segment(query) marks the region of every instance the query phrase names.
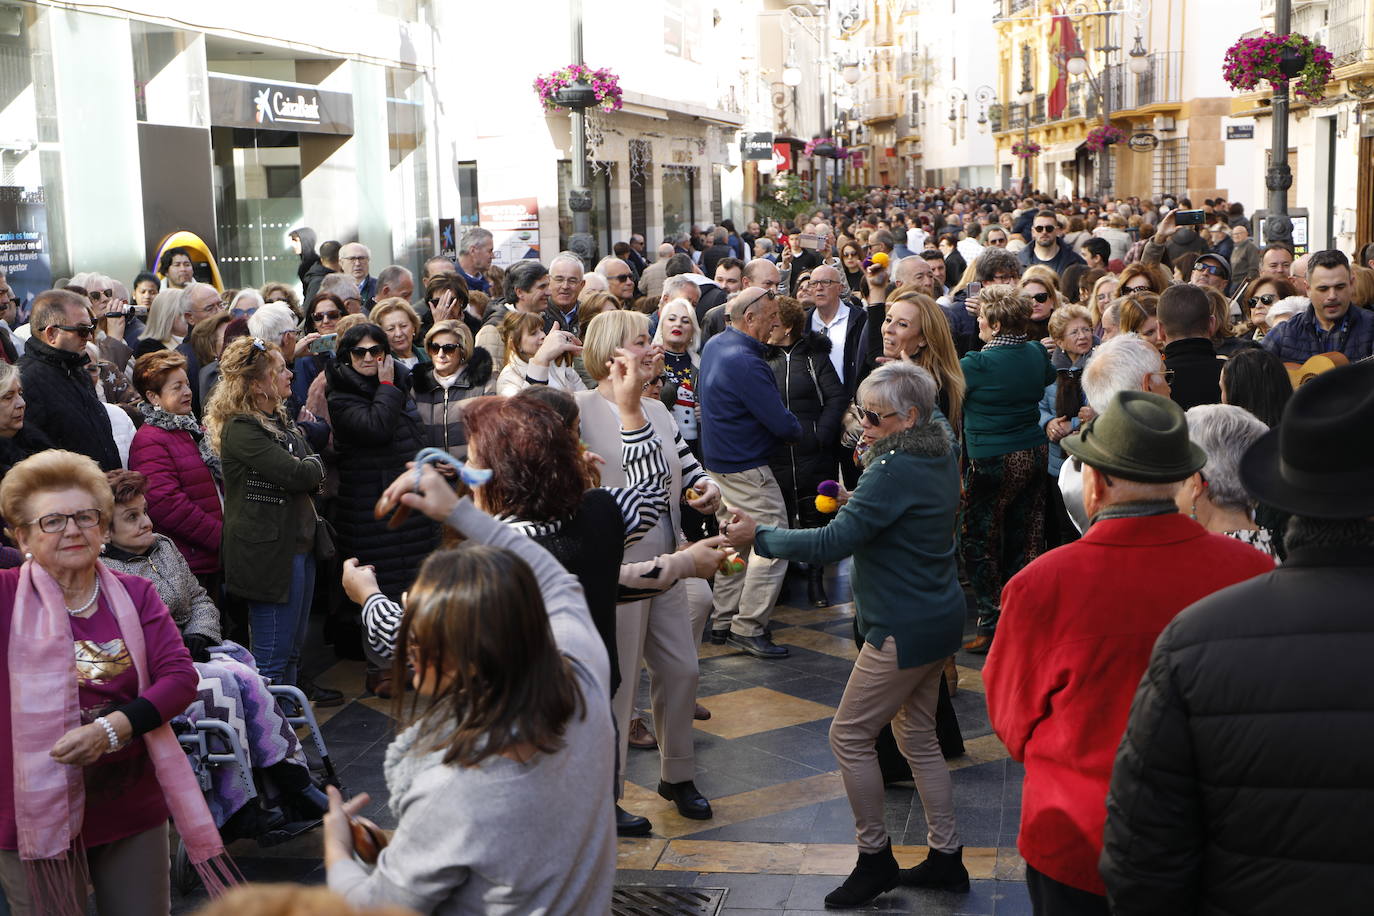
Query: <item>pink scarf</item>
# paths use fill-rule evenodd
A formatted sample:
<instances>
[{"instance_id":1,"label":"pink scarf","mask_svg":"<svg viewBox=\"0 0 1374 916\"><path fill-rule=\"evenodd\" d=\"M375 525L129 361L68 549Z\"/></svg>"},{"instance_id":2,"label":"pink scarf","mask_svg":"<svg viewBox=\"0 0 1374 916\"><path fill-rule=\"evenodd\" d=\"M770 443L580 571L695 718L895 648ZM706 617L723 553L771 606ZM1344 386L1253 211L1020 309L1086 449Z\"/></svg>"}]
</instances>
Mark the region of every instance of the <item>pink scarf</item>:
<instances>
[{"instance_id":1,"label":"pink scarf","mask_svg":"<svg viewBox=\"0 0 1374 916\"><path fill-rule=\"evenodd\" d=\"M43 568L30 560L23 563L12 618L8 660L14 776L14 801L18 842L36 912L81 916L87 911L84 889L89 883L81 834L85 804L82 768L54 763L48 752L65 733L81 725L71 623L59 586ZM191 860L212 898L240 880L222 842L185 753L166 723L142 736L166 803ZM112 572L97 562L100 589L113 612L136 670L140 694L149 684L144 636L141 621L126 589Z\"/></svg>"}]
</instances>

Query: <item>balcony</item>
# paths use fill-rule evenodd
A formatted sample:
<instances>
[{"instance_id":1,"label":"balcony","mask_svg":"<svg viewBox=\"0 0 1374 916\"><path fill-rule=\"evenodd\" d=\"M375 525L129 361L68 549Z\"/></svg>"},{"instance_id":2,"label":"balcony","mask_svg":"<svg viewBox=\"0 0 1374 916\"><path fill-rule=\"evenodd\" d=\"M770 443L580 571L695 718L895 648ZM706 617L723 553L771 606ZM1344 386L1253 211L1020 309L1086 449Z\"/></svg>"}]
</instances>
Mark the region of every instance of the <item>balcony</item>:
<instances>
[{"instance_id":1,"label":"balcony","mask_svg":"<svg viewBox=\"0 0 1374 916\"><path fill-rule=\"evenodd\" d=\"M871 123L896 119L899 113L900 105L900 100L897 96L887 95L879 95L862 102L862 119L867 123Z\"/></svg>"},{"instance_id":2,"label":"balcony","mask_svg":"<svg viewBox=\"0 0 1374 916\"><path fill-rule=\"evenodd\" d=\"M1370 58L1372 52L1364 26L1366 13L1370 0L1331 0L1328 21L1329 36L1326 44L1334 59L1334 65L1339 67Z\"/></svg>"},{"instance_id":3,"label":"balcony","mask_svg":"<svg viewBox=\"0 0 1374 916\"><path fill-rule=\"evenodd\" d=\"M1134 74L1123 64L1116 64L1108 68L1102 75L1102 92L1110 112L1136 109L1159 104L1181 102L1181 52L1157 52L1148 56L1148 66L1144 74Z\"/></svg>"},{"instance_id":4,"label":"balcony","mask_svg":"<svg viewBox=\"0 0 1374 916\"><path fill-rule=\"evenodd\" d=\"M1086 87L1084 81L1077 81L1069 84L1067 88L1067 102L1063 117L1070 119L1083 117L1083 98L1085 93L1090 93L1091 89Z\"/></svg>"},{"instance_id":5,"label":"balcony","mask_svg":"<svg viewBox=\"0 0 1374 916\"><path fill-rule=\"evenodd\" d=\"M1024 129L1027 123L1027 106L1012 104L1006 106L1008 116L1005 122L1006 129L1015 130Z\"/></svg>"}]
</instances>

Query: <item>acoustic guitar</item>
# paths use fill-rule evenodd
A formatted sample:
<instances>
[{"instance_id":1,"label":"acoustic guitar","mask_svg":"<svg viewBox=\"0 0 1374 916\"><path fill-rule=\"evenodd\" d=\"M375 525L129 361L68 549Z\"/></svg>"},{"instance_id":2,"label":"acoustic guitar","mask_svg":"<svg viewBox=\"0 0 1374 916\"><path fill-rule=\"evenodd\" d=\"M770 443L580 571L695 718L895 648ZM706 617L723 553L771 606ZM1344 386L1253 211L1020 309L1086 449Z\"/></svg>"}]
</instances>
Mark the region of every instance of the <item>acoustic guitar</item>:
<instances>
[{"instance_id":1,"label":"acoustic guitar","mask_svg":"<svg viewBox=\"0 0 1374 916\"><path fill-rule=\"evenodd\" d=\"M1302 363L1290 362L1284 363L1289 375L1290 381L1294 389L1299 387L1318 375L1334 368L1349 365L1351 361L1339 350L1315 355Z\"/></svg>"}]
</instances>

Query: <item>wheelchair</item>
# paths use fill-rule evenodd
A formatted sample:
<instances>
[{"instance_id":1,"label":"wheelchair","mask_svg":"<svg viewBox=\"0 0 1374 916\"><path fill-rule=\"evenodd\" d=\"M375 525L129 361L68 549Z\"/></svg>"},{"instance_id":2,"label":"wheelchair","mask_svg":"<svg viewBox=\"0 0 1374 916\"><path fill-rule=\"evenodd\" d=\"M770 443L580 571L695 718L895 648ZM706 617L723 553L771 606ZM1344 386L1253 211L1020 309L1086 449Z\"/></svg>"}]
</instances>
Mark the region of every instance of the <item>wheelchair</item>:
<instances>
[{"instance_id":1,"label":"wheelchair","mask_svg":"<svg viewBox=\"0 0 1374 916\"><path fill-rule=\"evenodd\" d=\"M212 787L212 769L220 767L231 767L251 803L255 803L259 794L251 763L236 731L223 721L216 719L198 719L190 722L191 729L178 732L178 740L187 754L202 791L209 792ZM293 728L307 727L322 764L325 783L344 791L330 758L325 741L309 701L299 688L287 685L269 685L268 690L281 708L286 722ZM191 864L184 843L177 837L171 868L172 888L183 896L193 891L200 881Z\"/></svg>"}]
</instances>

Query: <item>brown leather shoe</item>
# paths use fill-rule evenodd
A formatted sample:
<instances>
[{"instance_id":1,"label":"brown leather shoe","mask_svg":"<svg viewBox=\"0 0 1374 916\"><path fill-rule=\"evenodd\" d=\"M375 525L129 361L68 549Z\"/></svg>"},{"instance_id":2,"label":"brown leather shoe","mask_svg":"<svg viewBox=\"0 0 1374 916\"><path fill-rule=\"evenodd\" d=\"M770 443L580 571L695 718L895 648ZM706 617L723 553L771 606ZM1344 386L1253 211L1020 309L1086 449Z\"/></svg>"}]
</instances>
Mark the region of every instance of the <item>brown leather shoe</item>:
<instances>
[{"instance_id":1,"label":"brown leather shoe","mask_svg":"<svg viewBox=\"0 0 1374 916\"><path fill-rule=\"evenodd\" d=\"M711 712L700 704L695 704L693 719L700 721L705 721L711 718Z\"/></svg>"},{"instance_id":2,"label":"brown leather shoe","mask_svg":"<svg viewBox=\"0 0 1374 916\"><path fill-rule=\"evenodd\" d=\"M641 749L656 749L658 745L656 738L648 728L643 718L636 716L630 721L628 742L630 747Z\"/></svg>"},{"instance_id":3,"label":"brown leather shoe","mask_svg":"<svg viewBox=\"0 0 1374 916\"><path fill-rule=\"evenodd\" d=\"M393 681L392 674L389 668L368 673L365 680L366 689L377 697L384 699L391 699L393 694Z\"/></svg>"},{"instance_id":4,"label":"brown leather shoe","mask_svg":"<svg viewBox=\"0 0 1374 916\"><path fill-rule=\"evenodd\" d=\"M946 681L948 692L951 698L956 695L959 682L959 675L956 661L954 656L950 656L945 662L943 671Z\"/></svg>"},{"instance_id":5,"label":"brown leather shoe","mask_svg":"<svg viewBox=\"0 0 1374 916\"><path fill-rule=\"evenodd\" d=\"M967 643L962 646L963 650L975 654L985 654L989 651L992 641L992 636L979 635Z\"/></svg>"}]
</instances>

